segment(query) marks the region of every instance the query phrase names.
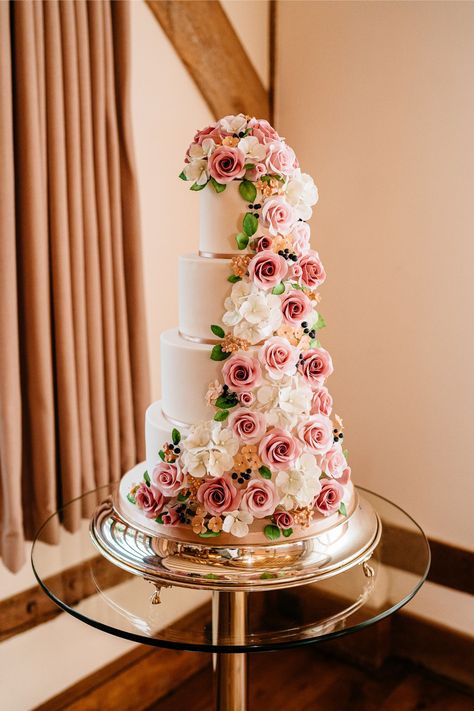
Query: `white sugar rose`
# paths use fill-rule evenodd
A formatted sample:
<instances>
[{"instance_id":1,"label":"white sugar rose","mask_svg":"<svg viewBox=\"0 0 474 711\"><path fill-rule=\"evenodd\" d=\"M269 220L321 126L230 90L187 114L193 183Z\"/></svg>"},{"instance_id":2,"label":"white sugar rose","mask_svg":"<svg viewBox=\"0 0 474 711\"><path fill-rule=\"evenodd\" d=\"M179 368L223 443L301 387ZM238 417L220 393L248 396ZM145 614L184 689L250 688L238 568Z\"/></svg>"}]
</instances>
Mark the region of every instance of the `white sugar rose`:
<instances>
[{"instance_id":1,"label":"white sugar rose","mask_svg":"<svg viewBox=\"0 0 474 711\"><path fill-rule=\"evenodd\" d=\"M288 181L285 192L286 200L294 207L297 217L303 220L310 220L312 213L312 207L318 202L318 193L317 188L311 176L302 172L297 168L293 177Z\"/></svg>"},{"instance_id":2,"label":"white sugar rose","mask_svg":"<svg viewBox=\"0 0 474 711\"><path fill-rule=\"evenodd\" d=\"M300 507L310 506L314 498L321 491L321 483L319 478L321 474L321 470L318 466L315 458L312 454L304 453L298 459L293 468L286 471L280 471L276 478L276 485L278 494L281 498L280 505L287 510Z\"/></svg>"},{"instance_id":3,"label":"white sugar rose","mask_svg":"<svg viewBox=\"0 0 474 711\"><path fill-rule=\"evenodd\" d=\"M257 138L253 136L246 136L240 140L237 147L246 155L246 163L259 163L265 159L267 151L267 147L259 142Z\"/></svg>"},{"instance_id":4,"label":"white sugar rose","mask_svg":"<svg viewBox=\"0 0 474 711\"><path fill-rule=\"evenodd\" d=\"M251 344L255 344L273 334L281 325L282 317L279 297L258 289L255 285L243 280L234 284L231 294L225 301L226 312L223 317L224 324L233 327L234 336L248 340Z\"/></svg>"},{"instance_id":5,"label":"white sugar rose","mask_svg":"<svg viewBox=\"0 0 474 711\"><path fill-rule=\"evenodd\" d=\"M184 470L194 477L201 478L207 474L216 477L220 477L232 467L234 456L239 448L238 440L230 429L221 427L221 423L211 421L198 424L191 428L190 434L181 443L182 450L181 463Z\"/></svg>"}]
</instances>

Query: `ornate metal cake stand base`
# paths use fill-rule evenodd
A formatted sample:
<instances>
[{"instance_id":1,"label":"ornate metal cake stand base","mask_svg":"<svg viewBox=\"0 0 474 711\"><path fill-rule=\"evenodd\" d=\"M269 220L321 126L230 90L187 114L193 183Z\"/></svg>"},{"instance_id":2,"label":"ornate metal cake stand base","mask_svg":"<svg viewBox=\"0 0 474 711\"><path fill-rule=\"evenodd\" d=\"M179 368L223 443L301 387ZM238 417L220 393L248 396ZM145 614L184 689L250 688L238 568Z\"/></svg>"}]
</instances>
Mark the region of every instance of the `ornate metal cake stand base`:
<instances>
[{"instance_id":1,"label":"ornate metal cake stand base","mask_svg":"<svg viewBox=\"0 0 474 711\"><path fill-rule=\"evenodd\" d=\"M328 578L338 574L369 559L380 539L381 523L378 515L367 501L360 497L355 511L349 519L316 537L277 544L223 547L206 543L187 543L147 534L126 523L116 511L108 497L97 509L91 521L90 529L92 540L101 553L113 563L158 585L164 583L186 587L224 591L249 591L285 588Z\"/></svg>"},{"instance_id":2,"label":"ornate metal cake stand base","mask_svg":"<svg viewBox=\"0 0 474 711\"><path fill-rule=\"evenodd\" d=\"M251 644L248 628L248 592L285 588L325 580L358 566L365 581L349 606L333 617L325 620L324 625L335 624L362 605L372 587L377 568L369 560L381 537L381 522L379 516L365 499L359 498L355 511L346 521L313 538L270 545L224 547L202 543L188 543L150 535L128 524L116 511L109 496L97 509L91 521L90 532L94 544L105 557L118 566L149 581L155 588L151 603L159 604L161 589L173 585L212 590L212 628L213 644L230 649L214 655L214 673L216 688L216 710L221 711L247 711L247 654L231 650Z\"/></svg>"}]
</instances>

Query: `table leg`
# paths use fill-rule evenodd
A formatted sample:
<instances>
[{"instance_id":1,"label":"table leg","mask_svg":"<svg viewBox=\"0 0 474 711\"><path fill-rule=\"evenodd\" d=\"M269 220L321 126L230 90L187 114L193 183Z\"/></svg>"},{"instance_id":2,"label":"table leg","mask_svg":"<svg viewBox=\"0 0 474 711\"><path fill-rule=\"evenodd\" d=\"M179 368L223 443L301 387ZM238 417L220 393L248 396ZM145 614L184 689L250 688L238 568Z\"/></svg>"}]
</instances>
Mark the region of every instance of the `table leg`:
<instances>
[{"instance_id":1,"label":"table leg","mask_svg":"<svg viewBox=\"0 0 474 711\"><path fill-rule=\"evenodd\" d=\"M216 702L215 711L247 711L248 692L247 669L247 655L243 653L216 653L213 658ZM247 627L247 592L213 592L213 619L212 623L214 644L226 644L230 640L235 644L244 644Z\"/></svg>"}]
</instances>

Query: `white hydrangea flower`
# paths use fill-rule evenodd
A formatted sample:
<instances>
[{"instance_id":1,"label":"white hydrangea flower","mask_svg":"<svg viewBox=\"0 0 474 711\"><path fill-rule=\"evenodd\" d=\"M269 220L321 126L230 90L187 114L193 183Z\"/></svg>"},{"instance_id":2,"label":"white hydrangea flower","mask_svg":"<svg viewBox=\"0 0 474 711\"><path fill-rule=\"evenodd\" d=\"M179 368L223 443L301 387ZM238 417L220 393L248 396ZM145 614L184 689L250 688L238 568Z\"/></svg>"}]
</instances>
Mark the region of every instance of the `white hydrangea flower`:
<instances>
[{"instance_id":1,"label":"white hydrangea flower","mask_svg":"<svg viewBox=\"0 0 474 711\"><path fill-rule=\"evenodd\" d=\"M285 471L280 471L277 476L275 481L278 493L281 498L280 504L287 510L300 507L310 506L314 498L321 491L321 485L320 480L321 470L317 464L316 459L313 454L303 453L299 458L292 469Z\"/></svg>"},{"instance_id":2,"label":"white hydrangea flower","mask_svg":"<svg viewBox=\"0 0 474 711\"><path fill-rule=\"evenodd\" d=\"M298 218L306 221L310 219L312 214L312 206L316 204L318 200L318 191L311 176L301 172L301 170L297 169L294 176L290 178L286 185L285 192L286 199L295 209Z\"/></svg>"},{"instance_id":3,"label":"white hydrangea flower","mask_svg":"<svg viewBox=\"0 0 474 711\"><path fill-rule=\"evenodd\" d=\"M258 163L265 159L267 151L267 147L259 142L255 136L246 136L239 141L238 148L246 155L246 162Z\"/></svg>"},{"instance_id":4,"label":"white hydrangea flower","mask_svg":"<svg viewBox=\"0 0 474 711\"><path fill-rule=\"evenodd\" d=\"M251 344L255 344L273 334L281 325L282 317L280 300L277 296L259 289L253 284L243 280L234 284L231 294L225 301L226 312L223 317L224 324L233 327L234 336L248 340Z\"/></svg>"},{"instance_id":5,"label":"white hydrangea flower","mask_svg":"<svg viewBox=\"0 0 474 711\"><path fill-rule=\"evenodd\" d=\"M243 511L235 510L227 514L224 519L222 529L224 532L229 533L237 537L245 537L249 532L249 526L253 521L253 517L248 511Z\"/></svg>"},{"instance_id":6,"label":"white hydrangea flower","mask_svg":"<svg viewBox=\"0 0 474 711\"><path fill-rule=\"evenodd\" d=\"M239 444L237 438L229 428L222 428L221 423L213 421L199 423L192 427L188 437L183 440L181 444L183 451L181 457L182 466L193 477L200 478L208 474L214 477L221 476L232 467L234 456L237 452Z\"/></svg>"},{"instance_id":7,"label":"white hydrangea flower","mask_svg":"<svg viewBox=\"0 0 474 711\"><path fill-rule=\"evenodd\" d=\"M241 113L237 115L229 115L219 120L218 125L226 131L230 133L239 133L247 129L247 119L245 115Z\"/></svg>"},{"instance_id":8,"label":"white hydrangea flower","mask_svg":"<svg viewBox=\"0 0 474 711\"><path fill-rule=\"evenodd\" d=\"M310 387L305 384L299 377L285 377L278 381L268 380L257 390L257 402L267 414L267 421L269 425L289 429L295 428L301 416L309 414L313 395Z\"/></svg>"},{"instance_id":9,"label":"white hydrangea flower","mask_svg":"<svg viewBox=\"0 0 474 711\"><path fill-rule=\"evenodd\" d=\"M207 171L208 164L206 160L194 160L191 162L186 164L183 169L183 172L187 180L190 181L196 182L200 185L204 185L208 181L209 177L208 170Z\"/></svg>"}]
</instances>

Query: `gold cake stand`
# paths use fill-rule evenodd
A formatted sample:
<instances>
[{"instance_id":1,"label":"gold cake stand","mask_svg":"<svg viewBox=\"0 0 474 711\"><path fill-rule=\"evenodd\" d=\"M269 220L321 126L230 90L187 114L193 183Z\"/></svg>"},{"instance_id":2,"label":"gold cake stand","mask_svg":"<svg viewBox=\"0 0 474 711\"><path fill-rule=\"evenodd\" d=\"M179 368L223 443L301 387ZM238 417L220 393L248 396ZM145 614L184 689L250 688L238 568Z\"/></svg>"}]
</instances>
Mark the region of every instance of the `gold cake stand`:
<instances>
[{"instance_id":1,"label":"gold cake stand","mask_svg":"<svg viewBox=\"0 0 474 711\"><path fill-rule=\"evenodd\" d=\"M367 500L355 493L355 500L349 516L316 536L300 540L245 546L220 546L215 544L175 540L148 530L146 526L127 519L126 512L121 509L119 496L117 492L104 500L97 508L90 522L90 533L94 545L109 561L131 573L141 576L155 586L152 603L159 604L161 588L175 586L212 590L213 643L219 645L231 639L233 645L245 644L248 634L249 592L292 587L328 579L359 565L361 578L359 592L349 607L334 617L341 618L350 614L365 602L375 583L377 565L368 563L380 540L382 528L379 515ZM216 682L216 708L220 711L247 711L247 653L222 652L213 656ZM325 624L335 624L337 619L329 619Z\"/></svg>"}]
</instances>

